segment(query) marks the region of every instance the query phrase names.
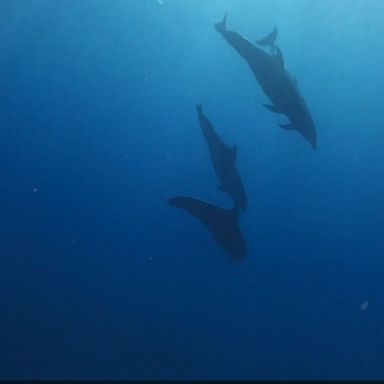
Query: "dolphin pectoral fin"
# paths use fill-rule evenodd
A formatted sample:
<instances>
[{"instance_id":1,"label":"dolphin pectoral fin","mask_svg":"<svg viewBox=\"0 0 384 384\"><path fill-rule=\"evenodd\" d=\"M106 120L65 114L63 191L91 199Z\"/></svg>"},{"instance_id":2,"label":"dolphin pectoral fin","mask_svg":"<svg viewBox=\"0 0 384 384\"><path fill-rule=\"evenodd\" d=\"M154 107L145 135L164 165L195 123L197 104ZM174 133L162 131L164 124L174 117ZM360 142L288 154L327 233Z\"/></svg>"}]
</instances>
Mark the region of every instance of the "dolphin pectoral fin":
<instances>
[{"instance_id":1,"label":"dolphin pectoral fin","mask_svg":"<svg viewBox=\"0 0 384 384\"><path fill-rule=\"evenodd\" d=\"M224 16L222 21L214 24L216 30L220 33L224 33L226 30L226 24L227 16L227 12L225 12Z\"/></svg>"},{"instance_id":2,"label":"dolphin pectoral fin","mask_svg":"<svg viewBox=\"0 0 384 384\"><path fill-rule=\"evenodd\" d=\"M277 37L278 32L276 27L276 25L271 33L270 33L265 37L261 39L256 41L257 44L263 46L273 46L275 45L275 41Z\"/></svg>"},{"instance_id":3,"label":"dolphin pectoral fin","mask_svg":"<svg viewBox=\"0 0 384 384\"><path fill-rule=\"evenodd\" d=\"M287 124L279 124L280 127L285 130L295 130L295 129L294 125L290 123L285 123Z\"/></svg>"},{"instance_id":4,"label":"dolphin pectoral fin","mask_svg":"<svg viewBox=\"0 0 384 384\"><path fill-rule=\"evenodd\" d=\"M263 106L272 112L277 113L283 113L283 111L282 111L277 107L274 105L263 104Z\"/></svg>"}]
</instances>

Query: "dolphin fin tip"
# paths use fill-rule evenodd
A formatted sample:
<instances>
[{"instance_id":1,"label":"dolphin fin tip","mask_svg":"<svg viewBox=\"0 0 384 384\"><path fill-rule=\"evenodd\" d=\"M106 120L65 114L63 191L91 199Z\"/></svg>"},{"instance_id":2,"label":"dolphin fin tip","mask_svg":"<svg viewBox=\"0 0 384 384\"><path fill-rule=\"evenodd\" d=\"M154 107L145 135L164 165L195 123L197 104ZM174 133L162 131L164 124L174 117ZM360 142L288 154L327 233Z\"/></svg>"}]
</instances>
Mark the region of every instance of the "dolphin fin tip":
<instances>
[{"instance_id":1,"label":"dolphin fin tip","mask_svg":"<svg viewBox=\"0 0 384 384\"><path fill-rule=\"evenodd\" d=\"M276 26L275 26L272 32L268 34L268 35L261 39L256 41L257 44L263 46L274 46L277 37L278 31Z\"/></svg>"},{"instance_id":2,"label":"dolphin fin tip","mask_svg":"<svg viewBox=\"0 0 384 384\"><path fill-rule=\"evenodd\" d=\"M215 28L218 32L222 33L226 31L226 25L227 15L227 11L226 11L223 18L221 22L218 22L214 24Z\"/></svg>"}]
</instances>

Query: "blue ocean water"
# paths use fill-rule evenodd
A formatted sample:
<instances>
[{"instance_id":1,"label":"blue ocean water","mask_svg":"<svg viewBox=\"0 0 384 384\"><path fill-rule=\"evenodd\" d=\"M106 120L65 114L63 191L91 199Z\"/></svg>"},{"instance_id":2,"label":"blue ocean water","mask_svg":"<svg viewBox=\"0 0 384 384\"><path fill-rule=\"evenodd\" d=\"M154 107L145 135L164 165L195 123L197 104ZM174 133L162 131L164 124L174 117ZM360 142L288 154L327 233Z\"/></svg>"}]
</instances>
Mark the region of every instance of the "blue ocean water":
<instances>
[{"instance_id":1,"label":"blue ocean water","mask_svg":"<svg viewBox=\"0 0 384 384\"><path fill-rule=\"evenodd\" d=\"M0 207L0 379L384 379L384 245L384 167L382 103L384 99L383 53L384 3L380 0L161 0L40 0L0 2ZM248 245L248 257L241 264L231 263L205 228L188 214L165 205L164 198L179 195L195 196L229 208L232 201L217 189L217 180L197 121L195 105L200 102L225 142L238 145L237 165L247 191L249 210L240 216L240 224ZM268 112L262 105L268 101L245 62L213 28L213 23L221 20L228 10L227 27L254 41L278 26L278 43L283 52L287 69L296 77L317 126L319 148L314 151L297 133L280 130L284 117Z\"/></svg>"}]
</instances>

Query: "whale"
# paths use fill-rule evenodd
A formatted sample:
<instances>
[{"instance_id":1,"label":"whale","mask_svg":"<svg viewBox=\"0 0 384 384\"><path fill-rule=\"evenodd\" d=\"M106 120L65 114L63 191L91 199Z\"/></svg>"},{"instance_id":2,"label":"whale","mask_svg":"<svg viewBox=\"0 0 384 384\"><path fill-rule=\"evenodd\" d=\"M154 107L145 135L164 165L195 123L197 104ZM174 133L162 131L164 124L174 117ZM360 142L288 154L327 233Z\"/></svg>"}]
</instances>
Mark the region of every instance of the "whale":
<instances>
[{"instance_id":1,"label":"whale","mask_svg":"<svg viewBox=\"0 0 384 384\"><path fill-rule=\"evenodd\" d=\"M239 226L239 211L236 205L231 209L222 208L214 205L206 201L187 196L178 196L167 199L170 206L179 208L189 213L197 219L207 227L213 236L218 245L228 254L231 261L241 262L246 258L247 252L247 247Z\"/></svg>"},{"instance_id":2,"label":"whale","mask_svg":"<svg viewBox=\"0 0 384 384\"><path fill-rule=\"evenodd\" d=\"M306 141L310 144L313 149L317 149L317 134L315 125L309 109L299 88L296 79L286 70L282 51L275 43L278 33L276 26L273 31L265 37L253 43L237 33L226 28L227 14L226 12L222 21L214 24L216 31L220 33L225 40L229 43L248 64L262 89L272 104L263 104L267 109L274 113L285 115L289 121L278 125L283 129L287 131L296 131L301 134ZM271 54L258 46L262 47L271 46Z\"/></svg>"},{"instance_id":3,"label":"whale","mask_svg":"<svg viewBox=\"0 0 384 384\"><path fill-rule=\"evenodd\" d=\"M203 108L201 104L197 104L196 108L199 122L203 135L208 147L212 164L220 183L217 187L222 191L230 195L233 201L241 211L245 211L247 207L247 199L244 187L236 166L237 146L235 145L231 147L227 146L218 134L211 122L203 112Z\"/></svg>"}]
</instances>

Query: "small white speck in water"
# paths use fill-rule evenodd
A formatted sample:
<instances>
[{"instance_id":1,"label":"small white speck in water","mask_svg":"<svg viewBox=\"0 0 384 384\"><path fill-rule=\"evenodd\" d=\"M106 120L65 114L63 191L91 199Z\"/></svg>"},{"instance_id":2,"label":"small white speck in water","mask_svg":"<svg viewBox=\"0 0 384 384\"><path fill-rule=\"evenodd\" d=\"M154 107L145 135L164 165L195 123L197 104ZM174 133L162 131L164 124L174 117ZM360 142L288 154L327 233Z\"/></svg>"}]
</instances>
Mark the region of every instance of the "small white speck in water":
<instances>
[{"instance_id":1,"label":"small white speck in water","mask_svg":"<svg viewBox=\"0 0 384 384\"><path fill-rule=\"evenodd\" d=\"M360 304L360 309L363 311L367 310L369 305L368 301L366 300L364 301Z\"/></svg>"}]
</instances>

